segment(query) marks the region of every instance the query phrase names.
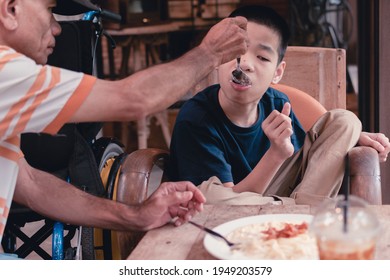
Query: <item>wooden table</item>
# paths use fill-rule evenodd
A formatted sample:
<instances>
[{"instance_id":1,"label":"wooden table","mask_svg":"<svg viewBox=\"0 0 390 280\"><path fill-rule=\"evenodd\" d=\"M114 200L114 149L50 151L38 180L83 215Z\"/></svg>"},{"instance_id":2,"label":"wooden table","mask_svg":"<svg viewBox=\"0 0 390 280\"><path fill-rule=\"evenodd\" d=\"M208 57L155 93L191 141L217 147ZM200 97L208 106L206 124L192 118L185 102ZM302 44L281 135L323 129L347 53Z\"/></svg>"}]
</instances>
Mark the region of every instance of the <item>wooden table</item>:
<instances>
[{"instance_id":1,"label":"wooden table","mask_svg":"<svg viewBox=\"0 0 390 280\"><path fill-rule=\"evenodd\" d=\"M203 246L204 232L189 224L186 224L179 227L168 225L148 232L129 256L128 260L214 260L215 258L207 252ZM273 205L245 206L229 206L205 205L204 211L193 218L193 220L210 228L213 228L228 221L247 216L265 214L277 214L281 213L298 214L312 214L313 210L309 206L303 205L283 206ZM384 205L382 206L369 206L377 215L383 227L383 231L377 247L376 259L390 259L390 205Z\"/></svg>"}]
</instances>

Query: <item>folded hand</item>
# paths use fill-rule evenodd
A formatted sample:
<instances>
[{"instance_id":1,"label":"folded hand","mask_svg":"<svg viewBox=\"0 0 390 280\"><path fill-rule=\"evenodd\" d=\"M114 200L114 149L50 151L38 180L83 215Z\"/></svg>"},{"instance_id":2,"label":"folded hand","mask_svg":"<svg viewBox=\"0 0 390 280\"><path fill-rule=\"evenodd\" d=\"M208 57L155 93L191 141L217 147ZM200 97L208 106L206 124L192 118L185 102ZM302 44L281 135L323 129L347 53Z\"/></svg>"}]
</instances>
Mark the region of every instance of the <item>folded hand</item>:
<instances>
[{"instance_id":1,"label":"folded hand","mask_svg":"<svg viewBox=\"0 0 390 280\"><path fill-rule=\"evenodd\" d=\"M176 225L178 226L189 220L199 212L203 210L203 205L206 200L200 190L190 182L182 181L184 182L168 182L161 184L157 190L143 203L139 210L140 220L142 220L142 228L146 230L161 226L174 219Z\"/></svg>"},{"instance_id":2,"label":"folded hand","mask_svg":"<svg viewBox=\"0 0 390 280\"><path fill-rule=\"evenodd\" d=\"M358 144L358 145L371 147L378 151L379 158L380 162L384 162L387 160L388 154L390 151L390 145L389 138L388 138L382 133L374 133L362 132L359 139Z\"/></svg>"},{"instance_id":3,"label":"folded hand","mask_svg":"<svg viewBox=\"0 0 390 280\"><path fill-rule=\"evenodd\" d=\"M294 152L294 147L291 141L291 136L293 132L291 121L289 116L291 111L291 107L290 103L285 103L283 108L281 112L275 110L263 121L262 126L264 132L270 141L271 145L270 149L277 151L279 157L284 160L291 156Z\"/></svg>"}]
</instances>

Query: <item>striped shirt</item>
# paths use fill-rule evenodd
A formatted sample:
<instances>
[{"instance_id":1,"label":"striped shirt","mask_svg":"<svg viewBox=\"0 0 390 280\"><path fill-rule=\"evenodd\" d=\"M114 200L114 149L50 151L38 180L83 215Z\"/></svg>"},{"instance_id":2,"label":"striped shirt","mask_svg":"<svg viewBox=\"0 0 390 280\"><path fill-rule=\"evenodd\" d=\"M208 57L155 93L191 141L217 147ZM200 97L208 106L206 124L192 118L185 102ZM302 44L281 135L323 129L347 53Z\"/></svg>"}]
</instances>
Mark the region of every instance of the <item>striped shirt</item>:
<instances>
[{"instance_id":1,"label":"striped shirt","mask_svg":"<svg viewBox=\"0 0 390 280\"><path fill-rule=\"evenodd\" d=\"M0 243L2 238L14 192L18 171L18 161L23 155L20 149L20 134L24 132L42 132L54 134L65 124L81 105L90 92L96 80L95 77L50 66L37 65L34 61L10 48L5 46L0 46L0 179Z\"/></svg>"}]
</instances>

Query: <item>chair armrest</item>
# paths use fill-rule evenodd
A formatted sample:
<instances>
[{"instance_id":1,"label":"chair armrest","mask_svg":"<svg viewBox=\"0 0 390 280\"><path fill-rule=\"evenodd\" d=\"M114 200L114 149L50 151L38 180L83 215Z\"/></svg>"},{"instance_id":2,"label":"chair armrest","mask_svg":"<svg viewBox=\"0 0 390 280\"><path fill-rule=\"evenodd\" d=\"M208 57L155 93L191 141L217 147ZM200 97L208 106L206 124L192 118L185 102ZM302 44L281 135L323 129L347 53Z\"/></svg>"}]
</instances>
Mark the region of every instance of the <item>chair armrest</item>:
<instances>
[{"instance_id":1,"label":"chair armrest","mask_svg":"<svg viewBox=\"0 0 390 280\"><path fill-rule=\"evenodd\" d=\"M117 200L130 205L140 204L147 198L150 175L154 166L166 161L169 156L169 151L152 148L148 148L135 151L129 154L122 165L119 180L117 194ZM356 146L349 152L350 164L350 193L362 198L371 204L382 205L381 184L381 179L378 154L377 151L370 147Z\"/></svg>"},{"instance_id":2,"label":"chair armrest","mask_svg":"<svg viewBox=\"0 0 390 280\"><path fill-rule=\"evenodd\" d=\"M143 149L137 150L128 155L122 164L121 170L119 174L117 189L117 195L116 200L129 205L136 205L140 204L147 199L149 186L149 181L152 170L154 166L159 164L162 161L166 161L169 155L169 151L151 148ZM120 248L121 259L126 259L139 242L144 236L145 232L137 231L124 231L122 232L117 232L117 236L118 248Z\"/></svg>"},{"instance_id":3,"label":"chair armrest","mask_svg":"<svg viewBox=\"0 0 390 280\"><path fill-rule=\"evenodd\" d=\"M377 205L382 205L381 180L378 154L376 150L370 147L358 146L350 150L349 154L350 164L350 193L359 197L365 200L370 204Z\"/></svg>"},{"instance_id":4,"label":"chair armrest","mask_svg":"<svg viewBox=\"0 0 390 280\"><path fill-rule=\"evenodd\" d=\"M130 205L134 205L142 203L147 198L148 192L150 175L154 166L159 164L167 160L170 152L164 150L152 148L148 148L137 150L129 154L123 162L119 177L117 195L117 200Z\"/></svg>"}]
</instances>

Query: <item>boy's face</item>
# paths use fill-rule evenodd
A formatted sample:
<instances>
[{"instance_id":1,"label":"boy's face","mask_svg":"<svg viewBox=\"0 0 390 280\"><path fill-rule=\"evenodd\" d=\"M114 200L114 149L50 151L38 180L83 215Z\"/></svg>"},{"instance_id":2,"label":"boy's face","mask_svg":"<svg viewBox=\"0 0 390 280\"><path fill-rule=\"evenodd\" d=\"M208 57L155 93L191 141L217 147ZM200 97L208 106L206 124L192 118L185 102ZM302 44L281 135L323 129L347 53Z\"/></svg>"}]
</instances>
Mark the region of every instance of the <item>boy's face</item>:
<instances>
[{"instance_id":1,"label":"boy's face","mask_svg":"<svg viewBox=\"0 0 390 280\"><path fill-rule=\"evenodd\" d=\"M55 45L55 36L58 36L61 32L61 28L54 18L51 10L56 4L56 0L41 0L37 1L25 0L20 0L15 3L15 20L17 23L13 38L9 40L9 46L26 55L33 59L40 64L45 64L49 55L52 53Z\"/></svg>"},{"instance_id":2,"label":"boy's face","mask_svg":"<svg viewBox=\"0 0 390 280\"><path fill-rule=\"evenodd\" d=\"M249 46L248 50L241 58L240 66L245 73L249 76L251 83L248 87L237 84L232 81L232 72L236 67L236 59L222 65L218 69L218 76L221 87L220 98L225 98L231 102L238 103L242 105L250 103L257 103L271 83L275 83L279 82L283 74L285 62L278 63L278 48L280 44L280 38L278 34L268 27L252 22L248 22L247 29L249 40Z\"/></svg>"}]
</instances>

